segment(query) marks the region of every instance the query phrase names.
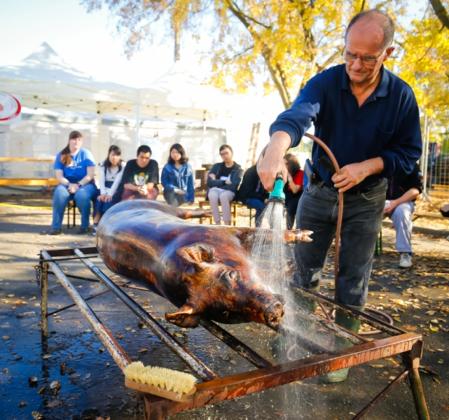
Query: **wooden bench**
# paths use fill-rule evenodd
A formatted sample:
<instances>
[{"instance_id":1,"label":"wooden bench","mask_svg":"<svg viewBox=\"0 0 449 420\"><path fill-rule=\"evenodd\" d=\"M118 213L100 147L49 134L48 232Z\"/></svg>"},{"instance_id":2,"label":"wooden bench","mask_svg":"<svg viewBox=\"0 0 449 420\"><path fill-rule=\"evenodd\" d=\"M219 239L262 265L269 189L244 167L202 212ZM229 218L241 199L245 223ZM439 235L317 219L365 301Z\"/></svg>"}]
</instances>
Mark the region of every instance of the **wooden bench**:
<instances>
[{"instance_id":1,"label":"wooden bench","mask_svg":"<svg viewBox=\"0 0 449 420\"><path fill-rule=\"evenodd\" d=\"M48 187L56 186L58 182L55 177L41 178L21 178L15 177L11 178L3 177L0 180L0 186L16 186L39 187ZM0 163L53 163L55 159L45 158L21 157L0 157Z\"/></svg>"},{"instance_id":2,"label":"wooden bench","mask_svg":"<svg viewBox=\"0 0 449 420\"><path fill-rule=\"evenodd\" d=\"M0 178L0 186L25 186L34 187L38 186L43 187L50 187L58 185L58 182L56 178Z\"/></svg>"}]
</instances>

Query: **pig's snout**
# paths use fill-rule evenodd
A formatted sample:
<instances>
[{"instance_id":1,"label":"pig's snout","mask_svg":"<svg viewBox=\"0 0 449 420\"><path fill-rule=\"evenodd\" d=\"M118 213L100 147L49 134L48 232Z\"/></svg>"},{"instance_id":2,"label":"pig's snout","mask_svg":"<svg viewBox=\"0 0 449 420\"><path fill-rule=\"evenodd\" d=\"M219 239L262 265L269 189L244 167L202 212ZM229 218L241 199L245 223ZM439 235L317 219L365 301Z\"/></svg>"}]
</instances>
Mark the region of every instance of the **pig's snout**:
<instances>
[{"instance_id":1,"label":"pig's snout","mask_svg":"<svg viewBox=\"0 0 449 420\"><path fill-rule=\"evenodd\" d=\"M266 310L264 314L264 317L266 322L268 326L276 330L278 330L279 327L281 323L284 313L284 304L278 301L270 305Z\"/></svg>"}]
</instances>

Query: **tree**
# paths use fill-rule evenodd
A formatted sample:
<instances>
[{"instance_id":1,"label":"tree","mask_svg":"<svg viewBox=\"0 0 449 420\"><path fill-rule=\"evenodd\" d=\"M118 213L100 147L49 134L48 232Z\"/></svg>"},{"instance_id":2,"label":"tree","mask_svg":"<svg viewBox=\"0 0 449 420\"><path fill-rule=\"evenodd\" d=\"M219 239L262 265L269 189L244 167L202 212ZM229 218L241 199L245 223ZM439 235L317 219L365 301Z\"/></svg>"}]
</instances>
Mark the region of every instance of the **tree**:
<instances>
[{"instance_id":1,"label":"tree","mask_svg":"<svg viewBox=\"0 0 449 420\"><path fill-rule=\"evenodd\" d=\"M431 10L427 10L423 18L412 21L411 26L405 35L402 44L404 52L398 64L400 76L406 80L413 88L422 112L432 119L435 125L446 126L449 121L447 106L449 98L449 30Z\"/></svg>"},{"instance_id":2,"label":"tree","mask_svg":"<svg viewBox=\"0 0 449 420\"><path fill-rule=\"evenodd\" d=\"M289 106L296 95L299 87L312 75L339 60L343 46L344 25L352 15L368 6L368 1L330 0L248 0L244 1L230 0L146 0L82 0L90 12L105 5L118 17L117 26L118 30L126 33L126 50L129 55L141 46L143 41L154 38L156 32L152 29L156 23L164 20L169 23L169 30L178 37L183 30L197 35L203 33L210 34L211 62L215 83L220 86L243 91L259 81L268 92L276 88L285 107ZM207 29L207 22L212 22Z\"/></svg>"},{"instance_id":3,"label":"tree","mask_svg":"<svg viewBox=\"0 0 449 420\"><path fill-rule=\"evenodd\" d=\"M285 107L289 107L301 86L315 73L341 61L345 25L354 14L365 9L377 7L390 13L396 21L400 50L395 61L387 61L387 66L391 66L412 85L417 95L420 106L428 115L441 121L447 117L446 105L449 101L448 72L448 44L447 12L441 0L421 0L421 5L431 4L433 9L427 8L424 18L410 22L404 16L411 4L402 0L389 1L345 0L142 0L82 0L89 11L106 6L117 18L117 29L125 33L127 54L131 54L145 42L154 40L164 22L166 30L164 36L174 36L177 46L176 53L179 57L180 36L187 33L198 38L204 43L207 34L207 49L215 85L241 91L254 85L263 86L266 92L277 90Z\"/></svg>"}]
</instances>

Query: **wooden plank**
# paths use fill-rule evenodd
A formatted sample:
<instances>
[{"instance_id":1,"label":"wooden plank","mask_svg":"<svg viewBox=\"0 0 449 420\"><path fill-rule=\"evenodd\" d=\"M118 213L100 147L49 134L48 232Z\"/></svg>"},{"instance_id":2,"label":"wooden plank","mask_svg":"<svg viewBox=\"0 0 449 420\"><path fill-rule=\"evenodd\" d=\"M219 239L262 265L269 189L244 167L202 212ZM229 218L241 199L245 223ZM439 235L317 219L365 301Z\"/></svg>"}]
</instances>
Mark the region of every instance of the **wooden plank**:
<instances>
[{"instance_id":1,"label":"wooden plank","mask_svg":"<svg viewBox=\"0 0 449 420\"><path fill-rule=\"evenodd\" d=\"M0 186L55 186L59 184L58 180L55 178L0 178Z\"/></svg>"}]
</instances>

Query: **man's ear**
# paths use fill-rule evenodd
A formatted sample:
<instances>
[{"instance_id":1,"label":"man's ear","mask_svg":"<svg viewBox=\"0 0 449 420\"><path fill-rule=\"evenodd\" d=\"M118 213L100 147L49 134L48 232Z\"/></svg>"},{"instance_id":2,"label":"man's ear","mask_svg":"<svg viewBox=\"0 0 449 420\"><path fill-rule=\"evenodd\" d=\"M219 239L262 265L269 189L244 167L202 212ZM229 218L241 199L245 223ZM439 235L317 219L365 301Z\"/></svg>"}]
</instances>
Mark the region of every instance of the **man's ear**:
<instances>
[{"instance_id":1,"label":"man's ear","mask_svg":"<svg viewBox=\"0 0 449 420\"><path fill-rule=\"evenodd\" d=\"M384 61L390 57L395 49L395 47L391 46L386 49L386 55L384 59Z\"/></svg>"}]
</instances>

